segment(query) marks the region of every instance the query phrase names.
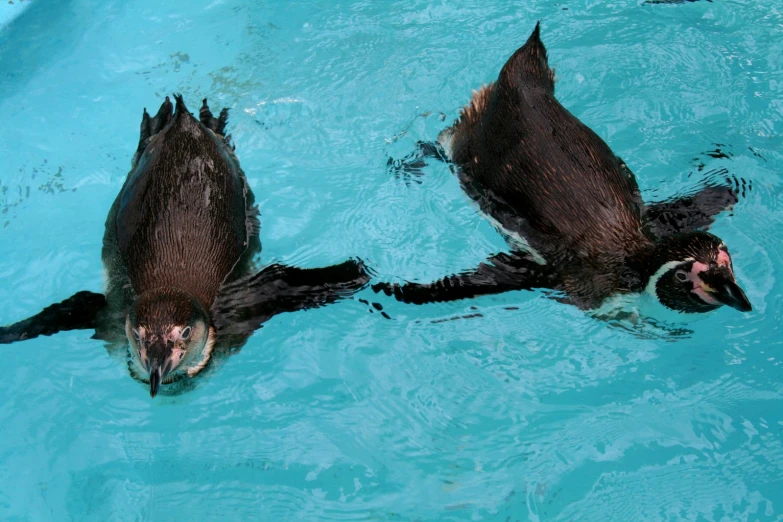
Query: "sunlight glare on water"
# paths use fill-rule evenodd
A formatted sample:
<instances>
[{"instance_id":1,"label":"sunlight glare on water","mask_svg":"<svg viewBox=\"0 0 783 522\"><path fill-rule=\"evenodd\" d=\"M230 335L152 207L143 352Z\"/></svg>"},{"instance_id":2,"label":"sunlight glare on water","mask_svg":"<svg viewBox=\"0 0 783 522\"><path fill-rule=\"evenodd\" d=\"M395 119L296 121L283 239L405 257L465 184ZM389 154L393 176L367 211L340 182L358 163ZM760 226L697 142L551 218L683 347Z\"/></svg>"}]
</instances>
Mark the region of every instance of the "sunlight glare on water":
<instances>
[{"instance_id":1,"label":"sunlight glare on water","mask_svg":"<svg viewBox=\"0 0 783 522\"><path fill-rule=\"evenodd\" d=\"M150 399L148 391L85 330L2 346L4 376L0 381L0 518L7 520L357 520L783 521L783 278L783 200L780 196L783 122L783 3L743 0L645 6L641 1L426 2L58 1L0 5L0 253L0 325L19 320L82 289L101 291L100 253L105 217L130 168L143 107L155 112L165 95L180 91L192 111L208 96L213 108L230 107L229 129L261 210L262 261L316 267L359 256L375 270L377 279L427 281L470 268L507 246L464 194L446 165L431 164L418 184L397 180L385 168L389 156L400 158L450 124L473 90L492 80L540 19L560 102L599 134L635 173L647 199L660 200L689 190L711 170L721 168L752 183L752 190L712 228L730 247L737 275L755 309L747 314L723 308L686 325L687 335L638 335L592 318L539 292L517 292L428 306L404 305L368 290L332 306L275 317L187 394ZM388 320L357 299L380 302L392 319Z\"/></svg>"}]
</instances>

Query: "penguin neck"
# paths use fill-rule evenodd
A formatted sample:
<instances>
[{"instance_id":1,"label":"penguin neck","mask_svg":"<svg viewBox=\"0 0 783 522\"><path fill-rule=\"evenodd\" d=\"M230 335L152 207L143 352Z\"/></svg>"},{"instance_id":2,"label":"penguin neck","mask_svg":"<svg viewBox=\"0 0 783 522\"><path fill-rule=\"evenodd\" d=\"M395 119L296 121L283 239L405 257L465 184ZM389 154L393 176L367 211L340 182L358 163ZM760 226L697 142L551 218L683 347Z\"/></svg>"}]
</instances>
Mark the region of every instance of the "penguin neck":
<instances>
[{"instance_id":1,"label":"penguin neck","mask_svg":"<svg viewBox=\"0 0 783 522\"><path fill-rule=\"evenodd\" d=\"M642 244L632 252L629 253L626 258L626 265L637 275L641 288L645 288L650 280L666 261L662 260L665 256L666 249L662 243L650 241Z\"/></svg>"},{"instance_id":2,"label":"penguin neck","mask_svg":"<svg viewBox=\"0 0 783 522\"><path fill-rule=\"evenodd\" d=\"M676 239L670 238L664 238L663 240L652 242L642 248L630 258L628 264L638 273L644 287L647 287L653 278L660 275L661 270L669 264L673 262L679 262L682 256L680 252L677 252L677 244Z\"/></svg>"},{"instance_id":3,"label":"penguin neck","mask_svg":"<svg viewBox=\"0 0 783 522\"><path fill-rule=\"evenodd\" d=\"M164 316L172 315L173 311L181 308L188 309L193 306L201 308L200 313L203 314L207 324L212 324L212 318L210 313L211 301L206 304L204 299L195 293L169 286L163 286L146 291L138 295L136 302L136 306L142 306L158 308Z\"/></svg>"}]
</instances>

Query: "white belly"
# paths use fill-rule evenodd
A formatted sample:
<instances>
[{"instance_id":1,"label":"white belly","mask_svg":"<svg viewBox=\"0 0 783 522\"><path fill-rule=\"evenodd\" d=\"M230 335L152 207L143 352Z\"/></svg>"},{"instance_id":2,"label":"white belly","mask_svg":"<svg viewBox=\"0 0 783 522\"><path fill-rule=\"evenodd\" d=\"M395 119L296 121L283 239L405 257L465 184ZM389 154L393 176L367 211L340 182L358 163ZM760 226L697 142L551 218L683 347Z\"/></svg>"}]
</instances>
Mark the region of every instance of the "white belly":
<instances>
[{"instance_id":1,"label":"white belly","mask_svg":"<svg viewBox=\"0 0 783 522\"><path fill-rule=\"evenodd\" d=\"M664 330L681 327L685 324L692 323L704 318L706 314L694 313L684 313L672 310L662 305L655 295L646 291L640 293L620 294L609 298L604 301L600 308L588 311L589 315L598 319L618 322L627 327L635 329L641 327L653 334L655 330Z\"/></svg>"},{"instance_id":2,"label":"white belly","mask_svg":"<svg viewBox=\"0 0 783 522\"><path fill-rule=\"evenodd\" d=\"M493 217L483 212L477 204L473 201L474 205L478 209L478 213L487 219L515 250L523 251L529 253L537 264L545 265L546 261L528 242L525 238L521 236L518 232L509 230ZM453 136L450 127L442 131L438 136L437 141L444 151L448 160L452 161L452 144Z\"/></svg>"}]
</instances>

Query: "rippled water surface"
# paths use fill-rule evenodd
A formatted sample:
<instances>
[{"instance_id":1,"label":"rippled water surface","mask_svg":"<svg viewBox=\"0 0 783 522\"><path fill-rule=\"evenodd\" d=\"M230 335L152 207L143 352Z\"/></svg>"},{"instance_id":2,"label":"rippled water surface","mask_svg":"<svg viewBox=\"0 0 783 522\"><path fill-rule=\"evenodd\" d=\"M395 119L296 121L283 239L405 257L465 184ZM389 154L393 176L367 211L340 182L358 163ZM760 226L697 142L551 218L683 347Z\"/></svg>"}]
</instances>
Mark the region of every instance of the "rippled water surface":
<instances>
[{"instance_id":1,"label":"rippled water surface","mask_svg":"<svg viewBox=\"0 0 783 522\"><path fill-rule=\"evenodd\" d=\"M433 139L481 84L494 80L507 57L524 42L539 18L562 103L606 140L636 174L649 200L688 191L711 169L724 168L754 185L732 214L721 215L713 229L731 248L738 277L755 308L751 314L724 308L687 325L690 334L642 336L603 323L539 293L519 292L426 306L403 305L368 291L323 309L277 316L187 394L151 399L147 390L85 330L2 347L0 391L0 515L3 520L360 520L783 521L783 259L782 138L783 127L783 2L727 1L645 6L641 1L405 2L55 1L0 5L0 259L0 325L18 320L81 289L101 291L100 249L105 216L128 171L143 106L154 111L165 94L179 91L194 110L203 97L231 109L230 130L262 212L263 261L320 266L358 255L377 271L377 278L425 281L474 266L506 244L464 195L446 165L430 165L421 183L408 186L387 172L386 160L409 152L417 140ZM391 321L359 302L359 298L381 302Z\"/></svg>"}]
</instances>

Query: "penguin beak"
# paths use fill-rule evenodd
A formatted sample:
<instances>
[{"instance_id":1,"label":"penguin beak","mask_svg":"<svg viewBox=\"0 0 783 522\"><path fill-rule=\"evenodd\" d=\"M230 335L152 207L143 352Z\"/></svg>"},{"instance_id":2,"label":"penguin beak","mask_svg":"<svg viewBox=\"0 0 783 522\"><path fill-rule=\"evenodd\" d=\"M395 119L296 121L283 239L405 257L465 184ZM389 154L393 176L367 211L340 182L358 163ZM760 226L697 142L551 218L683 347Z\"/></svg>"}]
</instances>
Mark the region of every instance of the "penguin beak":
<instances>
[{"instance_id":1,"label":"penguin beak","mask_svg":"<svg viewBox=\"0 0 783 522\"><path fill-rule=\"evenodd\" d=\"M157 395L159 387L163 379L162 369L160 366L158 359L153 359L150 368L149 376L150 390L150 394L153 399Z\"/></svg>"},{"instance_id":2,"label":"penguin beak","mask_svg":"<svg viewBox=\"0 0 783 522\"><path fill-rule=\"evenodd\" d=\"M752 311L752 306L742 289L733 280L729 280L714 286L708 291L709 295L722 304L729 306L743 312L748 312Z\"/></svg>"},{"instance_id":3,"label":"penguin beak","mask_svg":"<svg viewBox=\"0 0 783 522\"><path fill-rule=\"evenodd\" d=\"M153 399L157 394L161 385L174 368L174 365L171 356L171 350L166 342L156 339L148 346L147 351L149 354L147 370L149 376L150 394Z\"/></svg>"}]
</instances>

